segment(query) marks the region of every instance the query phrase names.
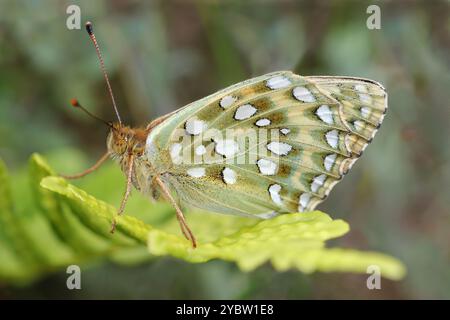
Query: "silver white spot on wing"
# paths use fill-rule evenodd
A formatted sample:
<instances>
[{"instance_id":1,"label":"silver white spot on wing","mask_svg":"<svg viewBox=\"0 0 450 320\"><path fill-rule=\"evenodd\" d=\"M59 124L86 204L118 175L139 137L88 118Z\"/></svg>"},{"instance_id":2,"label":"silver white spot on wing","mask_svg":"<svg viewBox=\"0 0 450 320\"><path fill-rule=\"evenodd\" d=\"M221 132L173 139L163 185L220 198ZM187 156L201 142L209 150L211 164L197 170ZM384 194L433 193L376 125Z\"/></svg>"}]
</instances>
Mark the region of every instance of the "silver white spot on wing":
<instances>
[{"instance_id":1,"label":"silver white spot on wing","mask_svg":"<svg viewBox=\"0 0 450 320\"><path fill-rule=\"evenodd\" d=\"M325 168L328 172L331 171L332 168L336 160L337 156L337 154L333 154L335 153L327 155L324 159L324 166Z\"/></svg>"},{"instance_id":2,"label":"silver white spot on wing","mask_svg":"<svg viewBox=\"0 0 450 320\"><path fill-rule=\"evenodd\" d=\"M222 173L223 179L226 184L232 184L236 183L237 179L237 175L235 171L227 167L223 169Z\"/></svg>"},{"instance_id":3,"label":"silver white spot on wing","mask_svg":"<svg viewBox=\"0 0 450 320\"><path fill-rule=\"evenodd\" d=\"M337 130L335 129L328 131L325 136L327 142L333 149L337 149L339 141L339 135Z\"/></svg>"},{"instance_id":4,"label":"silver white spot on wing","mask_svg":"<svg viewBox=\"0 0 450 320\"><path fill-rule=\"evenodd\" d=\"M257 109L250 104L246 104L237 108L234 117L237 120L242 120L247 119L254 115L256 113Z\"/></svg>"},{"instance_id":5,"label":"silver white spot on wing","mask_svg":"<svg viewBox=\"0 0 450 320\"><path fill-rule=\"evenodd\" d=\"M290 129L286 128L282 128L281 130L280 128L280 132L284 135L286 135L290 133Z\"/></svg>"},{"instance_id":6,"label":"silver white spot on wing","mask_svg":"<svg viewBox=\"0 0 450 320\"><path fill-rule=\"evenodd\" d=\"M257 165L259 169L260 172L264 175L275 175L277 168L278 167L276 163L270 160L261 158L257 161Z\"/></svg>"},{"instance_id":7,"label":"silver white spot on wing","mask_svg":"<svg viewBox=\"0 0 450 320\"><path fill-rule=\"evenodd\" d=\"M361 84L358 84L354 86L354 89L359 92L363 93L367 93L367 87L365 85Z\"/></svg>"},{"instance_id":8,"label":"silver white spot on wing","mask_svg":"<svg viewBox=\"0 0 450 320\"><path fill-rule=\"evenodd\" d=\"M360 120L355 120L353 123L353 125L357 131L363 130L365 126L365 122Z\"/></svg>"},{"instance_id":9,"label":"silver white spot on wing","mask_svg":"<svg viewBox=\"0 0 450 320\"><path fill-rule=\"evenodd\" d=\"M185 128L187 133L191 135L198 135L203 132L207 129L207 125L205 121L197 119L196 117L189 119L186 121Z\"/></svg>"},{"instance_id":10,"label":"silver white spot on wing","mask_svg":"<svg viewBox=\"0 0 450 320\"><path fill-rule=\"evenodd\" d=\"M370 104L372 102L372 98L369 94L365 93L360 93L359 96L360 101L365 104Z\"/></svg>"},{"instance_id":11,"label":"silver white spot on wing","mask_svg":"<svg viewBox=\"0 0 450 320\"><path fill-rule=\"evenodd\" d=\"M182 144L180 143L175 143L170 146L170 153L171 159L174 164L180 164L182 159L180 155L180 153L182 149Z\"/></svg>"},{"instance_id":12,"label":"silver white spot on wing","mask_svg":"<svg viewBox=\"0 0 450 320\"><path fill-rule=\"evenodd\" d=\"M200 156L205 154L206 152L206 147L204 145L200 145L196 147L195 150L196 155Z\"/></svg>"},{"instance_id":13,"label":"silver white spot on wing","mask_svg":"<svg viewBox=\"0 0 450 320\"><path fill-rule=\"evenodd\" d=\"M321 174L321 175L314 177L312 182L311 185L311 191L313 192L317 192L321 186L323 186L324 183L326 179L326 175L325 174Z\"/></svg>"},{"instance_id":14,"label":"silver white spot on wing","mask_svg":"<svg viewBox=\"0 0 450 320\"><path fill-rule=\"evenodd\" d=\"M222 98L219 103L222 108L225 109L232 105L233 103L237 101L237 98L233 96L229 95Z\"/></svg>"},{"instance_id":15,"label":"silver white spot on wing","mask_svg":"<svg viewBox=\"0 0 450 320\"><path fill-rule=\"evenodd\" d=\"M266 118L261 118L263 119L259 119L255 124L259 127L261 127L265 126L270 125L271 121L270 120Z\"/></svg>"},{"instance_id":16,"label":"silver white spot on wing","mask_svg":"<svg viewBox=\"0 0 450 320\"><path fill-rule=\"evenodd\" d=\"M327 105L321 105L315 112L318 117L324 122L330 125L334 123L333 118L333 114L329 106Z\"/></svg>"},{"instance_id":17,"label":"silver white spot on wing","mask_svg":"<svg viewBox=\"0 0 450 320\"><path fill-rule=\"evenodd\" d=\"M283 204L280 196L281 186L278 184L272 184L271 186L270 184L268 191L269 189L270 196L273 202L276 204L281 206Z\"/></svg>"},{"instance_id":18,"label":"silver white spot on wing","mask_svg":"<svg viewBox=\"0 0 450 320\"><path fill-rule=\"evenodd\" d=\"M232 157L234 155L238 152L239 152L239 146L237 142L231 139L226 139L224 140L215 140L215 151L219 154L228 158L228 157Z\"/></svg>"},{"instance_id":19,"label":"silver white spot on wing","mask_svg":"<svg viewBox=\"0 0 450 320\"><path fill-rule=\"evenodd\" d=\"M301 86L293 89L293 94L296 99L301 101L304 102L310 103L316 101L315 97L313 95L307 88Z\"/></svg>"},{"instance_id":20,"label":"silver white spot on wing","mask_svg":"<svg viewBox=\"0 0 450 320\"><path fill-rule=\"evenodd\" d=\"M282 142L271 142L267 145L267 149L272 152L278 155L286 155L292 150L292 146L286 143Z\"/></svg>"},{"instance_id":21,"label":"silver white spot on wing","mask_svg":"<svg viewBox=\"0 0 450 320\"><path fill-rule=\"evenodd\" d=\"M287 78L284 76L276 76L267 80L266 85L271 89L278 89L287 87L291 85L291 81Z\"/></svg>"},{"instance_id":22,"label":"silver white spot on wing","mask_svg":"<svg viewBox=\"0 0 450 320\"><path fill-rule=\"evenodd\" d=\"M300 212L304 212L309 203L311 198L311 194L307 193L303 193L299 198L299 202L298 211Z\"/></svg>"},{"instance_id":23,"label":"silver white spot on wing","mask_svg":"<svg viewBox=\"0 0 450 320\"><path fill-rule=\"evenodd\" d=\"M369 107L363 106L365 107L361 107L360 112L362 117L364 118L368 118L370 116L371 110Z\"/></svg>"},{"instance_id":24,"label":"silver white spot on wing","mask_svg":"<svg viewBox=\"0 0 450 320\"><path fill-rule=\"evenodd\" d=\"M205 168L201 167L197 167L195 168L191 168L187 170L187 174L192 177L195 178L200 178L204 176L205 176Z\"/></svg>"}]
</instances>

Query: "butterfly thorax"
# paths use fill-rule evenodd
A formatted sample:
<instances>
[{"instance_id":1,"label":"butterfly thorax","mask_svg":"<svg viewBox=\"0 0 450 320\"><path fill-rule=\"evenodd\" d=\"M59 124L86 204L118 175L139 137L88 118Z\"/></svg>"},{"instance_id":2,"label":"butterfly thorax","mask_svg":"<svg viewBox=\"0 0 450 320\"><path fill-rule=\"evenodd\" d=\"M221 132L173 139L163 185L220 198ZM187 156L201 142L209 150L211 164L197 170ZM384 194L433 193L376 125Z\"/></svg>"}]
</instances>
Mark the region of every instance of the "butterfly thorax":
<instances>
[{"instance_id":1,"label":"butterfly thorax","mask_svg":"<svg viewBox=\"0 0 450 320\"><path fill-rule=\"evenodd\" d=\"M153 184L154 168L145 155L146 142L148 135L151 130L140 128L132 128L128 126L124 126L119 123L113 123L107 139L107 146L109 153L113 159L117 159L120 164L122 170L127 176L130 165L130 160L133 161L132 172L132 182L135 188L145 194L149 194L153 198L159 198L155 193Z\"/></svg>"},{"instance_id":2,"label":"butterfly thorax","mask_svg":"<svg viewBox=\"0 0 450 320\"><path fill-rule=\"evenodd\" d=\"M146 129L138 128L131 128L128 126L124 126L119 123L113 123L109 134L107 140L107 147L111 155L115 158L120 158L132 155L136 157L142 156L145 149L145 145L148 134L148 132Z\"/></svg>"}]
</instances>

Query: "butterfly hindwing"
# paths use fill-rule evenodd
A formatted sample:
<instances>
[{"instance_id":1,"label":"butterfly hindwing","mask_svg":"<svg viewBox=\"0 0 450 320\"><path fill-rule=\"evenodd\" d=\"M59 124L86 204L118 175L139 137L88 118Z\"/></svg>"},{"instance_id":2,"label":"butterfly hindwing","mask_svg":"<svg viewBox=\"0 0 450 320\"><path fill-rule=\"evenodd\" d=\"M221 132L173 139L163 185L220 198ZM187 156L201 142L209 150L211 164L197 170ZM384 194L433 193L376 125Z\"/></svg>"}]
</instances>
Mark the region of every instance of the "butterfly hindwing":
<instances>
[{"instance_id":1,"label":"butterfly hindwing","mask_svg":"<svg viewBox=\"0 0 450 320\"><path fill-rule=\"evenodd\" d=\"M302 77L287 71L282 71L255 78L236 84L180 109L152 130L147 141L147 155L157 171L161 173L168 184L184 202L208 210L233 214L254 215L266 217L285 212L309 211L326 198L333 187L351 167L374 136L384 116L387 106L387 96L382 86L370 80L340 77Z\"/></svg>"}]
</instances>

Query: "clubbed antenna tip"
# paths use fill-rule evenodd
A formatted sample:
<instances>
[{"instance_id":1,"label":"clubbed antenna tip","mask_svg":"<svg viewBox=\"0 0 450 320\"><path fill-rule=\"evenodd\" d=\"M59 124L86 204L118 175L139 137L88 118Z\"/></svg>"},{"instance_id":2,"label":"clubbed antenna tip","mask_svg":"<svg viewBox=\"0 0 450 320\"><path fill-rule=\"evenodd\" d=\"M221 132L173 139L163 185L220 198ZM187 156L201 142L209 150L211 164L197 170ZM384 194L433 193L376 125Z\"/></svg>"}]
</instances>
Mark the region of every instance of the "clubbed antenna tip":
<instances>
[{"instance_id":1,"label":"clubbed antenna tip","mask_svg":"<svg viewBox=\"0 0 450 320\"><path fill-rule=\"evenodd\" d=\"M89 21L87 22L86 22L85 26L87 31L89 35L92 35L93 33L93 27L91 22Z\"/></svg>"},{"instance_id":2,"label":"clubbed antenna tip","mask_svg":"<svg viewBox=\"0 0 450 320\"><path fill-rule=\"evenodd\" d=\"M80 105L77 99L73 98L70 100L70 104L74 107L79 107Z\"/></svg>"}]
</instances>

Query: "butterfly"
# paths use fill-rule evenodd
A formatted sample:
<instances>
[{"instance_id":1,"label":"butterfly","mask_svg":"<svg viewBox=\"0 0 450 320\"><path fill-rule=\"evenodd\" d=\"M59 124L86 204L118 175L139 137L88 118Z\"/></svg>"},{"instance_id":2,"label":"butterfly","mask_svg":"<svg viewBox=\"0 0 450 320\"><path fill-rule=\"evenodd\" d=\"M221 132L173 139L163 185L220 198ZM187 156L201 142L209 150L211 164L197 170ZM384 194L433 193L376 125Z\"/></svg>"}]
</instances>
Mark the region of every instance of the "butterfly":
<instances>
[{"instance_id":1,"label":"butterfly","mask_svg":"<svg viewBox=\"0 0 450 320\"><path fill-rule=\"evenodd\" d=\"M117 159L127 178L127 187L117 215L122 214L132 187L155 199L162 197L169 201L175 209L182 233L196 247L196 241L180 207L187 205L215 212L256 217L266 219L285 213L311 211L328 196L333 187L346 175L374 137L382 122L387 110L387 94L382 85L373 80L351 77L317 76L301 76L289 71L278 71L240 82L154 120L144 128L133 128L123 125L117 110L98 45L92 30L92 24L88 22L86 28L95 46L118 119L118 122L105 122L111 128L107 140L107 152L93 167L78 175L65 177L80 177L95 170L109 157ZM73 105L92 115L77 102L73 101ZM115 219L111 227L113 232L116 225Z\"/></svg>"}]
</instances>

